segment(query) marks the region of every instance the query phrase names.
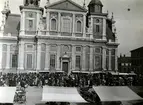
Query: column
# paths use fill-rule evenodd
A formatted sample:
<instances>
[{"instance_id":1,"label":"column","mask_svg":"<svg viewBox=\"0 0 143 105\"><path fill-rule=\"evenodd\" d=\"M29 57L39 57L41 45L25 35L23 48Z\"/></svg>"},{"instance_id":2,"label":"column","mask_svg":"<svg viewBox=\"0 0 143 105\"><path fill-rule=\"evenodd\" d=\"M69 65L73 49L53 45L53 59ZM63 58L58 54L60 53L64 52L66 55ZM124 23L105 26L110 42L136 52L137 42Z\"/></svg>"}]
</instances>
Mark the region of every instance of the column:
<instances>
[{"instance_id":1,"label":"column","mask_svg":"<svg viewBox=\"0 0 143 105\"><path fill-rule=\"evenodd\" d=\"M10 44L7 44L7 50L6 63L6 69L10 69Z\"/></svg>"},{"instance_id":2,"label":"column","mask_svg":"<svg viewBox=\"0 0 143 105\"><path fill-rule=\"evenodd\" d=\"M102 70L106 70L106 48L104 46L102 49Z\"/></svg>"},{"instance_id":3,"label":"column","mask_svg":"<svg viewBox=\"0 0 143 105\"><path fill-rule=\"evenodd\" d=\"M116 48L115 51L115 71L118 71L118 48Z\"/></svg>"},{"instance_id":4,"label":"column","mask_svg":"<svg viewBox=\"0 0 143 105\"><path fill-rule=\"evenodd\" d=\"M106 40L106 18L103 18L103 32L102 39L105 40Z\"/></svg>"},{"instance_id":5,"label":"column","mask_svg":"<svg viewBox=\"0 0 143 105\"><path fill-rule=\"evenodd\" d=\"M21 20L21 24L20 35L25 35L25 11L22 11Z\"/></svg>"},{"instance_id":6,"label":"column","mask_svg":"<svg viewBox=\"0 0 143 105\"><path fill-rule=\"evenodd\" d=\"M86 69L86 46L83 46L82 59L83 57L82 66L82 70L85 71Z\"/></svg>"},{"instance_id":7,"label":"column","mask_svg":"<svg viewBox=\"0 0 143 105\"><path fill-rule=\"evenodd\" d=\"M40 70L41 69L40 64L41 66L41 43L38 42L37 47L37 65L36 70Z\"/></svg>"},{"instance_id":8,"label":"column","mask_svg":"<svg viewBox=\"0 0 143 105\"><path fill-rule=\"evenodd\" d=\"M58 16L58 35L61 36L61 13L59 11Z\"/></svg>"},{"instance_id":9,"label":"column","mask_svg":"<svg viewBox=\"0 0 143 105\"><path fill-rule=\"evenodd\" d=\"M19 48L18 59L18 69L20 70L24 70L24 42L22 40L19 44Z\"/></svg>"},{"instance_id":10,"label":"column","mask_svg":"<svg viewBox=\"0 0 143 105\"><path fill-rule=\"evenodd\" d=\"M59 71L60 69L60 50L61 48L60 47L62 46L58 45L57 46L57 55L56 60L57 58L56 63L57 61L56 65L57 63L56 67L56 70Z\"/></svg>"},{"instance_id":11,"label":"column","mask_svg":"<svg viewBox=\"0 0 143 105\"><path fill-rule=\"evenodd\" d=\"M111 65L111 49L109 49L109 70L112 70Z\"/></svg>"},{"instance_id":12,"label":"column","mask_svg":"<svg viewBox=\"0 0 143 105\"><path fill-rule=\"evenodd\" d=\"M75 70L75 45L72 45L72 70Z\"/></svg>"},{"instance_id":13,"label":"column","mask_svg":"<svg viewBox=\"0 0 143 105\"><path fill-rule=\"evenodd\" d=\"M93 17L91 17L91 21L90 32L90 39L93 39Z\"/></svg>"},{"instance_id":14,"label":"column","mask_svg":"<svg viewBox=\"0 0 143 105\"><path fill-rule=\"evenodd\" d=\"M46 33L48 37L49 35L49 30L50 32L49 28L50 29L49 23L50 24L49 20L50 22L50 14L48 10L47 13L46 19L47 27L47 33Z\"/></svg>"},{"instance_id":15,"label":"column","mask_svg":"<svg viewBox=\"0 0 143 105\"><path fill-rule=\"evenodd\" d=\"M50 68L50 52L49 54L50 49L50 45L47 44L46 47L46 55L45 66L45 70L47 70L47 72Z\"/></svg>"},{"instance_id":16,"label":"column","mask_svg":"<svg viewBox=\"0 0 143 105\"><path fill-rule=\"evenodd\" d=\"M38 11L37 15L37 19L36 30L40 31L42 30L39 30L40 17L40 13Z\"/></svg>"},{"instance_id":17,"label":"column","mask_svg":"<svg viewBox=\"0 0 143 105\"><path fill-rule=\"evenodd\" d=\"M2 70L2 44L0 42L0 70Z\"/></svg>"},{"instance_id":18,"label":"column","mask_svg":"<svg viewBox=\"0 0 143 105\"><path fill-rule=\"evenodd\" d=\"M75 37L75 14L73 12L73 18L72 31L72 36Z\"/></svg>"},{"instance_id":19,"label":"column","mask_svg":"<svg viewBox=\"0 0 143 105\"><path fill-rule=\"evenodd\" d=\"M83 19L83 37L86 38L86 14L84 14Z\"/></svg>"},{"instance_id":20,"label":"column","mask_svg":"<svg viewBox=\"0 0 143 105\"><path fill-rule=\"evenodd\" d=\"M90 46L90 65L89 70L92 71L93 71L93 46Z\"/></svg>"}]
</instances>

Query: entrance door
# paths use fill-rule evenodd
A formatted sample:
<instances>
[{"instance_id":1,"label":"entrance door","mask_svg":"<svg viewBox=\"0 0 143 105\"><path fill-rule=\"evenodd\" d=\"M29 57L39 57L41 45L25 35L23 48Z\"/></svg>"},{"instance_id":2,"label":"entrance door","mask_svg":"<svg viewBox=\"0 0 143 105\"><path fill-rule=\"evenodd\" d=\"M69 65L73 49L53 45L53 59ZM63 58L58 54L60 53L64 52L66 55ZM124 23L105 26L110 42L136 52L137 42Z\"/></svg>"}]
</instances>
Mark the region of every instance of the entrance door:
<instances>
[{"instance_id":1,"label":"entrance door","mask_svg":"<svg viewBox=\"0 0 143 105\"><path fill-rule=\"evenodd\" d=\"M68 73L68 62L63 62L62 68L65 73Z\"/></svg>"}]
</instances>

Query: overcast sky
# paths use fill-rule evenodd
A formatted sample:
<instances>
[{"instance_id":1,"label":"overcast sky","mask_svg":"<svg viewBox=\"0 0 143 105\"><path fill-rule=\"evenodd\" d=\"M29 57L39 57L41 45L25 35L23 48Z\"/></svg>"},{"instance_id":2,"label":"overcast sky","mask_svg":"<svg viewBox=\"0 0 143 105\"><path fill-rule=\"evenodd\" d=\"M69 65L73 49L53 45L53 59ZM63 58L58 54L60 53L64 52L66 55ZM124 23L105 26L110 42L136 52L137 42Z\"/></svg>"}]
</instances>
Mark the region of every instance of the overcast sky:
<instances>
[{"instance_id":1,"label":"overcast sky","mask_svg":"<svg viewBox=\"0 0 143 105\"><path fill-rule=\"evenodd\" d=\"M105 12L108 10L111 17L111 14L113 11L116 22L117 32L117 33L120 45L119 46L119 55L120 53L129 55L130 54L130 50L136 49L137 48L143 46L143 0L101 0L104 6L103 8L103 12ZM23 0L9 0L10 4L10 6L11 12L16 14L20 14L19 8L20 7L18 6L23 4ZM1 12L5 0L0 0L0 10ZM81 5L82 5L84 0L72 0ZM41 0L41 5L43 8L46 4L46 1L48 0ZM51 4L52 3L60 0L50 0ZM91 0L86 0L86 4L87 6L90 1ZM128 11L128 8L130 8L130 11ZM1 20L1 16L0 14L0 18Z\"/></svg>"}]
</instances>

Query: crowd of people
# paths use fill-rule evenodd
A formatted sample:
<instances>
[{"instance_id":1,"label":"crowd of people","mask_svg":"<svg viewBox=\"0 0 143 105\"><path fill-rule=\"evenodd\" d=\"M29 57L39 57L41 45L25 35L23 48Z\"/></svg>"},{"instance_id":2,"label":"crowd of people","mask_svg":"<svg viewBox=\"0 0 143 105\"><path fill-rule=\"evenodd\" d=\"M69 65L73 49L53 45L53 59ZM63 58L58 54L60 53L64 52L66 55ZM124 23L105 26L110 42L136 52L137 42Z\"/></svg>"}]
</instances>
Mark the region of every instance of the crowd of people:
<instances>
[{"instance_id":1,"label":"crowd of people","mask_svg":"<svg viewBox=\"0 0 143 105\"><path fill-rule=\"evenodd\" d=\"M48 73L50 72L45 72L43 73L29 73L13 74L15 73L1 74L0 77L0 86L17 86L18 84L22 87L33 86L41 86L41 87L45 85L52 86L56 86L73 87L81 87L96 86L101 86L99 85L106 86L139 86L143 86L143 82L142 84L143 79L143 75L125 76L119 76L115 75L115 76L109 73L98 73L94 74L88 73L72 73L68 75L62 72Z\"/></svg>"}]
</instances>

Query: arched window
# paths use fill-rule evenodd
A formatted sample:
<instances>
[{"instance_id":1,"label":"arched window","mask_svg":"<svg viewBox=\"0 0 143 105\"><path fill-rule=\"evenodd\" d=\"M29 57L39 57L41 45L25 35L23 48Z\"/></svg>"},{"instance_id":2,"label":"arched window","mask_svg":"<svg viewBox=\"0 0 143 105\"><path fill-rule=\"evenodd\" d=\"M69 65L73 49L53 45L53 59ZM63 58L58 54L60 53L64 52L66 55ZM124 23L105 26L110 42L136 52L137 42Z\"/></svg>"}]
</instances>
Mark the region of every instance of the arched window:
<instances>
[{"instance_id":1,"label":"arched window","mask_svg":"<svg viewBox=\"0 0 143 105\"><path fill-rule=\"evenodd\" d=\"M51 30L53 31L57 30L57 26L56 28L57 24L57 23L56 19L51 19Z\"/></svg>"},{"instance_id":2,"label":"arched window","mask_svg":"<svg viewBox=\"0 0 143 105\"><path fill-rule=\"evenodd\" d=\"M82 27L81 21L77 21L77 32L81 32L83 30L81 29Z\"/></svg>"}]
</instances>

